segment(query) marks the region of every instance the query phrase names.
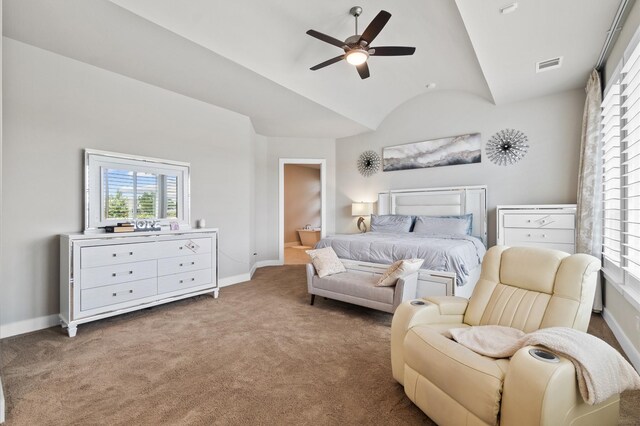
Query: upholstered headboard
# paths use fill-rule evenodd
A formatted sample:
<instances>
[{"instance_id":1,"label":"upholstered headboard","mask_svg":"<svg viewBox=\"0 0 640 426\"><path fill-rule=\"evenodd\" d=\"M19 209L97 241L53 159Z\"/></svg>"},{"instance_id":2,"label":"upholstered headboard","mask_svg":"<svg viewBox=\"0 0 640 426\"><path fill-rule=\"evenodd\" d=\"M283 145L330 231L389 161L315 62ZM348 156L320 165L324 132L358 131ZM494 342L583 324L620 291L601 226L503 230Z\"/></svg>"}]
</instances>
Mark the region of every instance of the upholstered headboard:
<instances>
[{"instance_id":1,"label":"upholstered headboard","mask_svg":"<svg viewBox=\"0 0 640 426\"><path fill-rule=\"evenodd\" d=\"M423 215L432 216L473 214L473 220L472 235L481 239L487 246L487 186L465 186L461 187L433 188L402 190L392 190L378 194L378 214Z\"/></svg>"}]
</instances>

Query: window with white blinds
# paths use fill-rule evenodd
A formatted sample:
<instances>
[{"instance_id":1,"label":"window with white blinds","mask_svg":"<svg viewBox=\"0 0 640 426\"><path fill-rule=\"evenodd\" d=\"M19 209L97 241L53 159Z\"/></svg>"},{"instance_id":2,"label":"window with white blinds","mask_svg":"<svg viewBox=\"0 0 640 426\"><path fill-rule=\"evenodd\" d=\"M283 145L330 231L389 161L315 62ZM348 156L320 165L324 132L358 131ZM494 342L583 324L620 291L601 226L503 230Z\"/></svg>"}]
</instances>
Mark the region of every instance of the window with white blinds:
<instances>
[{"instance_id":1,"label":"window with white blinds","mask_svg":"<svg viewBox=\"0 0 640 426\"><path fill-rule=\"evenodd\" d=\"M142 219L150 219L159 222L161 226L168 226L173 222L177 222L182 226L188 227L190 206L189 187L189 177L190 167L187 163L92 150L86 150L85 158L86 166L85 230L92 230L126 221Z\"/></svg>"},{"instance_id":2,"label":"window with white blinds","mask_svg":"<svg viewBox=\"0 0 640 426\"><path fill-rule=\"evenodd\" d=\"M620 87L619 80L616 80L608 90L604 97L602 105L602 153L603 175L603 255L605 262L617 267L621 267L621 200L620 145L621 141L620 134Z\"/></svg>"},{"instance_id":3,"label":"window with white blinds","mask_svg":"<svg viewBox=\"0 0 640 426\"><path fill-rule=\"evenodd\" d=\"M611 80L605 92L602 107L602 141L604 218L603 229L603 254L605 270L613 271L620 279L621 283L640 294L640 44L636 44L625 53L621 67Z\"/></svg>"},{"instance_id":4,"label":"window with white blinds","mask_svg":"<svg viewBox=\"0 0 640 426\"><path fill-rule=\"evenodd\" d=\"M637 45L623 66L621 76L621 101L622 149L621 156L623 219L623 233L622 244L624 261L623 266L625 276L629 278L629 283L636 285L640 288L640 139L640 46Z\"/></svg>"}]
</instances>

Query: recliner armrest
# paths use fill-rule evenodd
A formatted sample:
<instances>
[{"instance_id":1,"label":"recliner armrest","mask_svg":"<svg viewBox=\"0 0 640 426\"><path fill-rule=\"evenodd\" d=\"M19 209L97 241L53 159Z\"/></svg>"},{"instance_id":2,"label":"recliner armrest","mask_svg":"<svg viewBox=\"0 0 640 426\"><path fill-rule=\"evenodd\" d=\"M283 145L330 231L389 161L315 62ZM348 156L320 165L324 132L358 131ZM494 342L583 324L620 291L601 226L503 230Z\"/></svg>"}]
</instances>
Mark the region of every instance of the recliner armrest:
<instances>
[{"instance_id":1,"label":"recliner armrest","mask_svg":"<svg viewBox=\"0 0 640 426\"><path fill-rule=\"evenodd\" d=\"M392 372L394 377L399 383L404 384L404 351L403 347L406 334L412 327L422 324L462 324L464 312L467 304L466 299L458 297L448 296L432 297L404 302L397 307L392 320L391 341L391 350ZM423 302L421 305L412 304L412 302Z\"/></svg>"},{"instance_id":2,"label":"recliner armrest","mask_svg":"<svg viewBox=\"0 0 640 426\"><path fill-rule=\"evenodd\" d=\"M424 299L438 306L441 315L464 315L468 306L469 300L465 298L454 296L431 296Z\"/></svg>"},{"instance_id":3,"label":"recliner armrest","mask_svg":"<svg viewBox=\"0 0 640 426\"><path fill-rule=\"evenodd\" d=\"M619 404L619 395L615 395L600 404L591 406L585 403L581 396L576 377L576 371L572 362L561 356L556 355L558 359L552 362L536 359L528 351L534 348L547 350L541 347L527 346L518 350L511 359L504 382L501 406L501 425L535 426L542 425L571 424L575 420L589 414L590 424L607 425L616 425L618 420Z\"/></svg>"}]
</instances>

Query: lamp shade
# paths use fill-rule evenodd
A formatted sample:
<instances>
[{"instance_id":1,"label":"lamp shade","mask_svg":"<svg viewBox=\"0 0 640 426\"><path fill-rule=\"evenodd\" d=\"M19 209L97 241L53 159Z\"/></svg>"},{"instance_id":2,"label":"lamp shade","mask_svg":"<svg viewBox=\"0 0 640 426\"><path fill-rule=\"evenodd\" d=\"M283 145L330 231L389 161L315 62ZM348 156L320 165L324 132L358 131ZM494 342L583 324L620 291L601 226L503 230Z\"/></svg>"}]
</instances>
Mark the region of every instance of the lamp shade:
<instances>
[{"instance_id":1,"label":"lamp shade","mask_svg":"<svg viewBox=\"0 0 640 426\"><path fill-rule=\"evenodd\" d=\"M353 202L352 205L352 216L366 216L371 214L373 209L373 203L369 202Z\"/></svg>"}]
</instances>

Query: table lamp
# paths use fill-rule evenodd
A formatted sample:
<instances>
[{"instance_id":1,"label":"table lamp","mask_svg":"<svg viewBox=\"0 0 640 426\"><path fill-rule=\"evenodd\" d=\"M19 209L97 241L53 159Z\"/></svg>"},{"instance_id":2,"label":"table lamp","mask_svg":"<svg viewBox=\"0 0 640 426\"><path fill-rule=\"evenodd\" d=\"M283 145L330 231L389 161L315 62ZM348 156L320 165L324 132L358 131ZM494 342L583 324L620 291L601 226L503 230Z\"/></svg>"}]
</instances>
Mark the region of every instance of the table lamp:
<instances>
[{"instance_id":1,"label":"table lamp","mask_svg":"<svg viewBox=\"0 0 640 426\"><path fill-rule=\"evenodd\" d=\"M371 215L373 206L373 203L369 202L352 202L352 217L360 216L357 222L357 226L359 230L363 233L367 231L367 229L364 216Z\"/></svg>"}]
</instances>

